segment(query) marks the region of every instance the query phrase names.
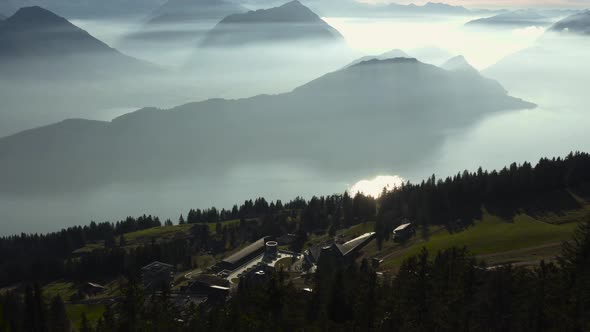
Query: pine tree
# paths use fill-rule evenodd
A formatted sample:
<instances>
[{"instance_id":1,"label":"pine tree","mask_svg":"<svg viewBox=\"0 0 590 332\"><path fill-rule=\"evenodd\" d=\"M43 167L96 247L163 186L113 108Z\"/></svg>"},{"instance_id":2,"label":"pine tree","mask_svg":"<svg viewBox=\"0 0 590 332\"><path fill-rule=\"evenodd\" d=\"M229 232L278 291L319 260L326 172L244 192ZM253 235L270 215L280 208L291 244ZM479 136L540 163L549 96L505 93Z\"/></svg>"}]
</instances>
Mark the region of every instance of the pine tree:
<instances>
[{"instance_id":1,"label":"pine tree","mask_svg":"<svg viewBox=\"0 0 590 332\"><path fill-rule=\"evenodd\" d=\"M125 247L127 244L125 238L123 234L121 234L119 238L119 247Z\"/></svg>"},{"instance_id":2,"label":"pine tree","mask_svg":"<svg viewBox=\"0 0 590 332\"><path fill-rule=\"evenodd\" d=\"M49 309L48 320L49 332L69 332L71 329L70 322L66 312L65 305L59 294L52 299Z\"/></svg>"},{"instance_id":3,"label":"pine tree","mask_svg":"<svg viewBox=\"0 0 590 332\"><path fill-rule=\"evenodd\" d=\"M85 312L83 312L81 316L81 321L80 325L79 332L92 332L93 330L88 320Z\"/></svg>"}]
</instances>

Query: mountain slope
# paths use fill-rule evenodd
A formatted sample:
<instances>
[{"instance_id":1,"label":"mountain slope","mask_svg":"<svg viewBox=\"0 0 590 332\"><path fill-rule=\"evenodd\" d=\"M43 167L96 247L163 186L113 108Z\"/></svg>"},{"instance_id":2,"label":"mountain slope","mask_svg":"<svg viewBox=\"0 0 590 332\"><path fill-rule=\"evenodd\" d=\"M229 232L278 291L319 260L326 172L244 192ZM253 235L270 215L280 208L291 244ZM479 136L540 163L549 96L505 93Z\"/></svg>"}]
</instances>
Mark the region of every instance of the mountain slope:
<instances>
[{"instance_id":1,"label":"mountain slope","mask_svg":"<svg viewBox=\"0 0 590 332\"><path fill-rule=\"evenodd\" d=\"M39 6L47 9L69 19L95 19L99 18L104 19L137 17L141 17L161 5L164 0L103 0L99 1L91 0L78 0L74 1L68 0L2 0L0 3L0 11L8 16L13 14L20 8L26 7Z\"/></svg>"},{"instance_id":2,"label":"mountain slope","mask_svg":"<svg viewBox=\"0 0 590 332\"><path fill-rule=\"evenodd\" d=\"M1 61L0 66L7 75L13 74L21 78L28 75L37 76L60 73L59 78L71 76L83 77L88 74L103 76L154 69L146 63L124 55L100 41L60 16L40 7L26 7L18 10L14 15L0 23L0 55Z\"/></svg>"},{"instance_id":3,"label":"mountain slope","mask_svg":"<svg viewBox=\"0 0 590 332\"><path fill-rule=\"evenodd\" d=\"M550 29L550 31L562 33L568 33L584 35L590 35L590 10L569 16L553 25Z\"/></svg>"},{"instance_id":4,"label":"mountain slope","mask_svg":"<svg viewBox=\"0 0 590 332\"><path fill-rule=\"evenodd\" d=\"M570 105L578 103L585 105L587 92L586 83L590 78L590 65L587 60L590 55L590 39L585 35L574 33L564 33L548 31L531 47L510 55L504 58L484 71L485 75L501 81L511 91L516 91L521 95L541 101L539 97L546 99L545 104L549 103L566 104Z\"/></svg>"},{"instance_id":5,"label":"mountain slope","mask_svg":"<svg viewBox=\"0 0 590 332\"><path fill-rule=\"evenodd\" d=\"M397 58L412 58L412 57L403 51L398 49L394 49L389 51L388 51L376 56L364 56L360 58L355 60L348 65L346 66L348 67L370 60L374 59L383 60Z\"/></svg>"},{"instance_id":6,"label":"mountain slope","mask_svg":"<svg viewBox=\"0 0 590 332\"><path fill-rule=\"evenodd\" d=\"M295 0L278 7L248 12L243 14L236 14L225 17L221 22L206 35L201 45L205 47L238 46L262 43L286 43L292 41L342 41L342 35L324 21L316 14L296 0Z\"/></svg>"},{"instance_id":7,"label":"mountain slope","mask_svg":"<svg viewBox=\"0 0 590 332\"><path fill-rule=\"evenodd\" d=\"M479 73L477 69L476 69L466 60L464 56L459 55L450 59L442 65L441 64L441 68L452 71L458 71L468 73L478 74Z\"/></svg>"},{"instance_id":8,"label":"mountain slope","mask_svg":"<svg viewBox=\"0 0 590 332\"><path fill-rule=\"evenodd\" d=\"M547 17L534 10L520 10L503 13L490 17L473 20L466 23L465 26L505 26L509 27L528 26L545 26L551 24L551 20Z\"/></svg>"},{"instance_id":9,"label":"mountain slope","mask_svg":"<svg viewBox=\"0 0 590 332\"><path fill-rule=\"evenodd\" d=\"M359 168L376 170L395 164L413 163L436 150L449 129L465 127L489 112L535 107L534 105L509 96L499 84L475 75L465 75L418 62L414 59L371 60L323 76L300 87L289 93L235 100L218 99L184 105L168 110L148 108L118 118L109 123L73 120L17 134L0 140L0 191L14 193L37 193L85 190L110 183L139 181L143 183L191 174L223 176L239 163L266 163L309 164L319 171L328 171L332 174L345 173Z\"/></svg>"}]
</instances>

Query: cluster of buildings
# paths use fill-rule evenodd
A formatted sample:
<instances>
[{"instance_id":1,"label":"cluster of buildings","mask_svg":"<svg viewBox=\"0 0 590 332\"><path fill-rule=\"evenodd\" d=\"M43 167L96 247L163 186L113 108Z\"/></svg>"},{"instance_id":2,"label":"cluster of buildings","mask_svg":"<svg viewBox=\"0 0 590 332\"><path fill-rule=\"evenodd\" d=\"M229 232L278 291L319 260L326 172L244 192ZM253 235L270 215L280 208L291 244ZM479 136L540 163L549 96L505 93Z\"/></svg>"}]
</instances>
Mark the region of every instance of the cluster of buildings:
<instances>
[{"instance_id":1,"label":"cluster of buildings","mask_svg":"<svg viewBox=\"0 0 590 332\"><path fill-rule=\"evenodd\" d=\"M298 271L305 273L313 273L322 259L329 260L334 264L344 264L357 258L362 249L377 237L375 232L369 232L343 243L332 243L310 247L302 254L295 253L279 249L279 245L285 245L282 237L276 240L272 237L267 236L261 238L222 260L212 267L206 274L202 274L190 279L189 285L183 286L177 296L178 300L191 302L216 301L222 301L226 299L237 279L245 278L250 281L263 280L272 274L278 261L287 257L296 261L299 267ZM174 278L174 266L160 262L154 262L142 268L142 275L145 291L156 291L165 286L170 286ZM393 236L395 241L405 241L416 233L411 223L407 222L394 229Z\"/></svg>"}]
</instances>

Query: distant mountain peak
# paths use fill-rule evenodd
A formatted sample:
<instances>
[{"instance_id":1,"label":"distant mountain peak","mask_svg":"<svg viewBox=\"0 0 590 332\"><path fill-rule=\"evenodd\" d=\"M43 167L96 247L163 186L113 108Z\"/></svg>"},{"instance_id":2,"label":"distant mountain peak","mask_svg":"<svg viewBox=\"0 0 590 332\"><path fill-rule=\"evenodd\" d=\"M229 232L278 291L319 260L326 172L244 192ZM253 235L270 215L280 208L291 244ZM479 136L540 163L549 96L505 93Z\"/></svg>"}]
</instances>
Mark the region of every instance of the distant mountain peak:
<instances>
[{"instance_id":1,"label":"distant mountain peak","mask_svg":"<svg viewBox=\"0 0 590 332\"><path fill-rule=\"evenodd\" d=\"M423 5L408 4L408 5L399 4L395 3L391 3L386 6L397 9L399 10L408 9L415 11L432 11L442 13L469 13L469 10L462 6L457 6L446 3L440 2L428 2Z\"/></svg>"},{"instance_id":2,"label":"distant mountain peak","mask_svg":"<svg viewBox=\"0 0 590 332\"><path fill-rule=\"evenodd\" d=\"M298 0L294 0L279 6L266 9L261 9L245 13L241 13L230 15L223 19L221 23L246 22L296 22L317 21L322 19L309 8L304 5Z\"/></svg>"},{"instance_id":3,"label":"distant mountain peak","mask_svg":"<svg viewBox=\"0 0 590 332\"><path fill-rule=\"evenodd\" d=\"M423 6L428 7L449 7L464 8L461 6L456 6L449 4L441 2L428 2Z\"/></svg>"},{"instance_id":4,"label":"distant mountain peak","mask_svg":"<svg viewBox=\"0 0 590 332\"><path fill-rule=\"evenodd\" d=\"M122 54L62 17L48 10L38 6L20 8L14 15L0 23L0 55L3 59L0 63L0 71L7 75L21 75L25 72L32 77L58 74L64 77L84 76L93 75L94 78L116 75L123 71L134 72L142 72L153 69L148 64Z\"/></svg>"},{"instance_id":5,"label":"distant mountain peak","mask_svg":"<svg viewBox=\"0 0 590 332\"><path fill-rule=\"evenodd\" d=\"M462 71L467 72L478 73L477 69L474 68L467 60L463 55L459 55L450 59L444 63L441 67L442 68L451 71Z\"/></svg>"},{"instance_id":6,"label":"distant mountain peak","mask_svg":"<svg viewBox=\"0 0 590 332\"><path fill-rule=\"evenodd\" d=\"M0 24L0 46L0 54L15 56L65 55L80 52L112 52L112 49L105 44L90 35L64 18L48 10L38 6L21 8L13 15Z\"/></svg>"},{"instance_id":7,"label":"distant mountain peak","mask_svg":"<svg viewBox=\"0 0 590 332\"><path fill-rule=\"evenodd\" d=\"M347 68L356 65L369 60L376 59L381 60L397 58L413 58L410 56L402 50L398 49L393 49L391 50L383 53L379 55L372 55L364 56L360 58L355 60L349 64L344 68Z\"/></svg>"},{"instance_id":8,"label":"distant mountain peak","mask_svg":"<svg viewBox=\"0 0 590 332\"><path fill-rule=\"evenodd\" d=\"M364 61L361 62L352 66L352 67L369 66L373 65L394 64L416 64L420 63L417 59L413 58L395 57L397 58L383 59L376 59L376 58Z\"/></svg>"},{"instance_id":9,"label":"distant mountain peak","mask_svg":"<svg viewBox=\"0 0 590 332\"><path fill-rule=\"evenodd\" d=\"M303 41L341 41L343 38L341 34L322 19L310 9L297 0L295 0L277 7L256 10L245 13L229 15L219 22L216 27L209 32L200 45L207 47L228 46L237 46L270 42L275 43L288 42L296 40Z\"/></svg>"},{"instance_id":10,"label":"distant mountain peak","mask_svg":"<svg viewBox=\"0 0 590 332\"><path fill-rule=\"evenodd\" d=\"M49 25L60 24L67 24L71 25L66 19L46 9L39 6L33 6L29 7L25 7L21 8L13 15L6 21L15 22L20 22L25 23L31 26Z\"/></svg>"},{"instance_id":11,"label":"distant mountain peak","mask_svg":"<svg viewBox=\"0 0 590 332\"><path fill-rule=\"evenodd\" d=\"M282 7L303 7L307 8L298 0L293 0L291 1L286 3L281 6Z\"/></svg>"}]
</instances>

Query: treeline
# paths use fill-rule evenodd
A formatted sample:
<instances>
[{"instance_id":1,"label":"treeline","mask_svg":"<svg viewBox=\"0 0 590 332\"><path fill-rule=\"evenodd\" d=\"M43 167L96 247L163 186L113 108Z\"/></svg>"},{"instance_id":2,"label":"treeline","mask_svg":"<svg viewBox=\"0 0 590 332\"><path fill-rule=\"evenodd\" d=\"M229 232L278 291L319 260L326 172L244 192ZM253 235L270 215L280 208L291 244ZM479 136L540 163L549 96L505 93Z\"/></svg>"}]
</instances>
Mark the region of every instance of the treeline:
<instances>
[{"instance_id":1,"label":"treeline","mask_svg":"<svg viewBox=\"0 0 590 332\"><path fill-rule=\"evenodd\" d=\"M282 211L284 207L280 199L269 204L264 198L258 198L254 200L247 200L240 206L234 205L231 210L222 209L219 211L215 206L205 210L197 209L190 209L187 215L186 220L181 216L179 223L185 222L190 224L195 223L216 223L221 221L225 221L248 218L255 218L263 215L272 214L279 211Z\"/></svg>"},{"instance_id":2,"label":"treeline","mask_svg":"<svg viewBox=\"0 0 590 332\"><path fill-rule=\"evenodd\" d=\"M85 323L80 330L85 332L122 331L278 331L438 331L442 332L467 331L563 331L567 332L588 331L590 327L590 220L580 224L572 240L563 244L562 251L556 263L542 263L532 268L521 268L509 266L489 267L477 260L464 248L452 248L431 254L424 249L417 255L406 259L395 276L390 278L379 276L365 259L358 267L354 262L344 265L332 265L321 261L312 283L311 290L297 287L279 270L265 278L242 277L236 293L226 302L204 305L177 306L166 290L156 295L147 296L138 283L131 280L124 290L122 300L108 307L95 326ZM38 319L48 316L36 314L38 305L28 305L9 293L0 298L5 319L3 324L13 331L47 331L47 329L22 329L22 322L35 321L41 327L56 324Z\"/></svg>"},{"instance_id":3,"label":"treeline","mask_svg":"<svg viewBox=\"0 0 590 332\"><path fill-rule=\"evenodd\" d=\"M4 286L12 282L37 278L36 280L44 280L63 277L62 273L64 265L74 250L84 247L88 242L105 241L107 246L114 242L115 237L127 232L136 231L161 226L160 218L144 215L136 218L128 217L124 220L113 223L109 222L103 222L99 223L93 222L86 226L75 226L56 232L45 234L24 234L0 237L0 286Z\"/></svg>"},{"instance_id":4,"label":"treeline","mask_svg":"<svg viewBox=\"0 0 590 332\"><path fill-rule=\"evenodd\" d=\"M336 234L337 230L368 221L375 221L378 245L389 239L392 230L406 219L421 226L442 225L452 232L462 229L480 217L483 207L492 213L510 217L522 209L531 214L569 210L581 206L571 192L587 197L590 192L590 154L576 152L564 158L542 159L534 167L531 163L513 164L499 171L485 171L480 168L475 172L466 171L442 180L432 177L419 184L406 183L390 192L385 191L378 199L358 193L352 196L348 193L305 199L298 197L288 202L274 201L269 202L263 198L248 200L227 210L214 207L206 209L191 209L185 218L181 215L178 222L208 226L204 223L216 223L215 232L203 237L204 232L195 227L190 235L197 239L173 239L177 244L169 245L157 243L150 246L162 246L161 251L178 253L164 256L171 263L189 267L189 257L201 251L223 252L266 235L280 236L293 233L297 236L290 249L300 251L310 233ZM0 286L20 281L42 280L84 275L75 271L80 264L91 265L72 258L71 252L91 242L104 241L105 246L79 258L101 263L110 276L123 270L110 268L113 259L123 260L127 269L134 270L146 255L130 253L121 250L121 234L163 225L158 217L143 216L116 222L92 223L88 226L69 228L45 235L32 235L24 234L0 238ZM239 224L222 224L228 220L239 220ZM164 225L172 225L168 219ZM176 249L166 249L167 245Z\"/></svg>"},{"instance_id":5,"label":"treeline","mask_svg":"<svg viewBox=\"0 0 590 332\"><path fill-rule=\"evenodd\" d=\"M581 207L572 193L587 198L590 192L590 154L578 152L570 154L564 158L542 159L533 167L528 161L519 166L515 163L498 171L485 171L480 168L474 173L466 171L439 181L434 176L419 184L407 183L392 191L384 192L379 199L379 214L376 227L379 240L387 239L393 228L399 224L401 220L408 219L421 226L434 225L443 225L451 232L462 228L481 217L482 207L494 214L509 218L521 211L534 215L565 211Z\"/></svg>"},{"instance_id":6,"label":"treeline","mask_svg":"<svg viewBox=\"0 0 590 332\"><path fill-rule=\"evenodd\" d=\"M38 284L26 286L23 298L12 292L0 295L0 332L20 331L27 332L71 332L73 327L71 321L67 315L66 307L62 298L58 296L53 297L47 304L41 289ZM76 326L76 330L82 332L89 332L93 330L92 326L83 313L82 318L82 330Z\"/></svg>"}]
</instances>

